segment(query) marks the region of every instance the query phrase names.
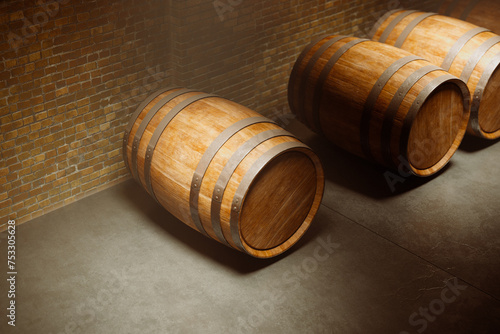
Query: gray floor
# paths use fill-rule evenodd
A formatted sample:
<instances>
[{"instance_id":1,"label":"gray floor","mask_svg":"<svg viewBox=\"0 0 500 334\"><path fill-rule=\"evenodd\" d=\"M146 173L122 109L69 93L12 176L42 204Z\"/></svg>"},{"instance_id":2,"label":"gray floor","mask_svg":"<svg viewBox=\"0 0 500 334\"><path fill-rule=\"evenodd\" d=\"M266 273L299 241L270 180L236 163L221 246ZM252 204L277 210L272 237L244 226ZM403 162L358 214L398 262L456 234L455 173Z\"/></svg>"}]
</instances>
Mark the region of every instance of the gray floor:
<instances>
[{"instance_id":1,"label":"gray floor","mask_svg":"<svg viewBox=\"0 0 500 334\"><path fill-rule=\"evenodd\" d=\"M427 179L410 178L396 185L393 193L384 178L385 170L338 150L294 122L288 127L315 149L322 158L327 174L327 185L322 206L310 230L293 249L284 255L270 260L254 259L201 236L175 219L159 206L133 181L126 182L19 226L17 232L18 242L17 320L15 329L7 326L5 314L1 316L1 333L344 333L500 333L500 180L499 176L500 144L468 138L450 164L440 175ZM1 313L6 313L6 279L0 281ZM6 253L6 240L4 232L0 237L2 255Z\"/></svg>"}]
</instances>

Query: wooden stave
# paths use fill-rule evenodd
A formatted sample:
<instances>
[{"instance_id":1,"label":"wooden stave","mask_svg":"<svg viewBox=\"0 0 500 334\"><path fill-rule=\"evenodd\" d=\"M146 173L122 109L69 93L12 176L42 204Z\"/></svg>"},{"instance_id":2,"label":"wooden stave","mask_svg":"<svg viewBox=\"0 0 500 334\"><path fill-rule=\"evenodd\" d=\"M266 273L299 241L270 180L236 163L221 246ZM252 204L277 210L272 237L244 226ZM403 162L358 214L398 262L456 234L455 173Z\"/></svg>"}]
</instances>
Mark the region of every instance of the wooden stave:
<instances>
[{"instance_id":1,"label":"wooden stave","mask_svg":"<svg viewBox=\"0 0 500 334\"><path fill-rule=\"evenodd\" d=\"M300 100L298 96L300 80L305 80L301 76L308 65L309 60L314 59L314 55L321 47L322 43L335 37L333 35L322 39L318 42L310 43L315 45L306 47L293 68L288 85L289 102L292 112L296 114L305 114L310 116L311 111L299 110ZM449 150L435 166L422 170L412 167L411 171L414 175L421 176L428 176L437 172L444 167L458 147L465 133L469 112L464 109L463 114L463 121L456 139ZM391 162L385 161L379 157L374 157L367 153L361 143L358 150L352 148L346 147L328 136L328 131L318 131L312 121L312 117L306 117L305 122L312 130L318 133L323 133L330 141L347 150L357 155L387 166L391 168L399 168L401 165L401 160L396 158L397 154L392 157ZM391 66L396 65L395 69L390 73L380 73L377 75L389 74L389 81L391 80L391 76L409 64L416 61L423 62L430 66L430 63L420 58L403 51L406 57L396 58L392 60L395 62L387 64L387 71ZM454 82L460 89L464 97L464 108L468 108L469 102L469 93L465 83L453 77L448 75L447 79L442 82ZM332 53L336 52L342 48L342 44L361 39L351 38L346 40L344 39L337 42L339 45L335 44ZM325 127L329 127L333 122L323 122ZM360 137L363 136L363 126L360 126ZM439 69L441 75L447 75L445 71ZM304 94L307 100L308 92L299 92ZM405 160L407 160L407 154L402 154ZM312 104L309 98L308 105ZM309 83L309 86L314 86L314 84ZM361 125L366 122L360 121ZM366 42L364 39L361 43ZM369 100L367 97L364 101ZM398 66L397 62L401 62ZM327 112L322 113L327 115Z\"/></svg>"},{"instance_id":2,"label":"wooden stave","mask_svg":"<svg viewBox=\"0 0 500 334\"><path fill-rule=\"evenodd\" d=\"M274 131L274 135L261 142L260 145L268 145L274 139L285 142L288 146L274 156L269 157L263 168L280 155L290 152L301 152L310 159L314 166L318 177L314 199L306 218L299 228L282 244L267 250L257 250L243 240L234 240L230 238L222 241L209 227L206 234L194 224L192 217L175 211L163 197L157 198L154 191L148 190L147 182L143 168L144 166L142 158L133 159L132 152L143 157L147 151L143 148L151 138L148 129L143 132L148 134L142 138L138 149L133 150L134 139L141 122L152 108L167 95L181 90L178 86L154 92L148 99L149 103L142 103L138 109L143 108L140 112L136 110L127 127L123 141L124 148L123 152L125 163L136 180L164 207L187 225L207 236L238 250L243 251L255 257L264 258L271 257L281 254L297 242L310 225L318 209L323 195L324 183L324 173L318 157L306 146L289 133L275 125L272 121L263 118L255 112L218 97L207 96L205 101L214 102L209 98L222 100L233 104L238 108L244 108L252 117L261 119L260 123L265 124L268 128L263 130ZM193 90L185 90L185 93L181 94L166 104L180 105L178 99L187 96L186 100L193 96L200 93ZM156 118L163 119L169 112L159 112L164 108L157 108L156 115L149 117L149 121ZM225 231L224 235L234 237L234 233ZM251 150L252 154L261 147L257 145ZM134 167L138 170L138 176L133 173ZM202 227L207 227L205 216ZM141 166L133 167L133 161ZM153 158L152 170L156 167ZM158 184L153 183L153 188L158 188ZM153 125L149 124L143 129L147 129ZM246 191L252 186L251 182L246 189ZM243 191L243 201L246 192ZM230 230L232 225L225 229ZM248 156L242 157L242 161ZM234 182L231 178L228 182ZM277 142L274 146L279 146ZM255 129L251 131L259 131ZM234 223L238 223L237 219Z\"/></svg>"},{"instance_id":3,"label":"wooden stave","mask_svg":"<svg viewBox=\"0 0 500 334\"><path fill-rule=\"evenodd\" d=\"M467 132L478 137L493 140L500 137L500 129L497 122L493 129L487 129L480 126L481 118L490 118L487 110L481 108L482 96L486 89L497 84L490 81L496 69L500 69L500 64L497 59L500 52L500 37L488 30L463 21L432 13L399 10L389 14L385 21L377 23L378 29L371 37L377 42L382 34L387 34L386 28L390 26L393 20L398 16L407 14L404 19L393 28L386 43L390 45L396 45L410 52L414 53L427 59L438 66L449 66L449 72L467 82L471 95L471 117ZM457 35L445 43L441 41L433 43L428 47L410 46L415 43L415 38L409 38L415 33L423 33L419 30L425 31L422 26L436 22L449 26L447 31ZM460 39L469 38L465 43L460 43ZM409 24L413 25L414 29L406 29ZM449 62L449 56L453 56L453 61ZM500 111L497 109L494 115L498 115ZM470 62L475 57L474 62ZM490 66L494 66L493 71ZM485 102L484 104L493 104Z\"/></svg>"},{"instance_id":4,"label":"wooden stave","mask_svg":"<svg viewBox=\"0 0 500 334\"><path fill-rule=\"evenodd\" d=\"M437 7L438 13L472 23L479 26L483 26L490 29L500 35L500 24L497 16L500 12L500 3L495 0L443 0Z\"/></svg>"}]
</instances>

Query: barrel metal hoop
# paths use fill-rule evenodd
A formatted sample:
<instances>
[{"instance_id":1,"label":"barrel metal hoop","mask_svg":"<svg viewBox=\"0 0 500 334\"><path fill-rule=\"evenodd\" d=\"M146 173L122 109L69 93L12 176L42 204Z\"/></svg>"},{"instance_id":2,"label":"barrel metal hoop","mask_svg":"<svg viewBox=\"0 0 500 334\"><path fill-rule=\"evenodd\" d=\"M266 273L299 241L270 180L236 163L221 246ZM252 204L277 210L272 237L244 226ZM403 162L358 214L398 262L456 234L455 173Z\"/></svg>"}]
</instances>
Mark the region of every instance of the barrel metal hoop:
<instances>
[{"instance_id":1,"label":"barrel metal hoop","mask_svg":"<svg viewBox=\"0 0 500 334\"><path fill-rule=\"evenodd\" d=\"M405 80L396 93L390 103L384 116L381 135L381 147L384 160L389 166L393 164L390 141L392 136L392 130L395 118L400 107L406 96L415 84L424 77L430 73L436 71L443 70L443 69L434 65L428 65L416 71Z\"/></svg>"},{"instance_id":2,"label":"barrel metal hoop","mask_svg":"<svg viewBox=\"0 0 500 334\"><path fill-rule=\"evenodd\" d=\"M288 142L277 145L266 152L255 161L242 179L233 198L231 207L230 224L231 237L234 243L241 251L246 252L240 237L239 224L239 219L243 201L252 183L260 171L273 159L289 150L296 148L308 148L306 145L300 142Z\"/></svg>"},{"instance_id":3,"label":"barrel metal hoop","mask_svg":"<svg viewBox=\"0 0 500 334\"><path fill-rule=\"evenodd\" d=\"M208 235L204 228L199 216L198 206L199 194L204 176L211 162L217 153L228 140L241 130L251 125L258 123L270 123L275 124L274 122L264 117L258 116L241 120L233 124L220 133L218 137L211 143L204 153L199 162L193 176L191 184L190 195L190 207L191 217L195 225L200 232L205 235L208 236Z\"/></svg>"},{"instance_id":4,"label":"barrel metal hoop","mask_svg":"<svg viewBox=\"0 0 500 334\"><path fill-rule=\"evenodd\" d=\"M146 187L148 191L153 197L157 201L154 191L152 187L151 172L151 167L153 156L155 152L155 148L162 134L173 118L185 108L191 104L202 99L213 97L218 97L217 95L202 93L191 97L183 101L174 107L161 121L156 128L148 144L145 160L144 167L144 175Z\"/></svg>"},{"instance_id":5,"label":"barrel metal hoop","mask_svg":"<svg viewBox=\"0 0 500 334\"><path fill-rule=\"evenodd\" d=\"M137 159L139 146L141 140L145 130L149 124L151 120L157 113L162 107L177 97L186 93L192 92L197 90L187 89L181 89L170 94L161 99L161 100L150 109L143 119L138 129L135 134L133 142L132 151L132 162L131 171L134 178L140 182L138 171Z\"/></svg>"},{"instance_id":6,"label":"barrel metal hoop","mask_svg":"<svg viewBox=\"0 0 500 334\"><path fill-rule=\"evenodd\" d=\"M404 11L394 18L386 28L380 37L378 41L382 43L385 43L388 38L395 28L403 19L412 14L418 12L415 10L407 10L409 11Z\"/></svg>"},{"instance_id":7,"label":"barrel metal hoop","mask_svg":"<svg viewBox=\"0 0 500 334\"><path fill-rule=\"evenodd\" d=\"M473 0L469 2L469 3L460 17L460 19L465 21L468 17L472 11L481 0Z\"/></svg>"},{"instance_id":8,"label":"barrel metal hoop","mask_svg":"<svg viewBox=\"0 0 500 334\"><path fill-rule=\"evenodd\" d=\"M283 136L294 137L293 135L282 129L275 129L262 132L252 137L239 147L233 154L224 167L215 185L212 197L211 210L211 217L212 227L215 234L219 241L227 245L228 245L221 226L220 213L223 197L228 183L237 168L246 156L262 143L272 138Z\"/></svg>"},{"instance_id":9,"label":"barrel metal hoop","mask_svg":"<svg viewBox=\"0 0 500 334\"><path fill-rule=\"evenodd\" d=\"M417 26L419 24L424 20L432 16L439 15L435 13L424 13L416 18L410 23L407 26L402 33L398 38L394 46L401 48L404 43L408 37L411 33Z\"/></svg>"},{"instance_id":10,"label":"barrel metal hoop","mask_svg":"<svg viewBox=\"0 0 500 334\"><path fill-rule=\"evenodd\" d=\"M413 103L405 117L403 123L400 145L400 152L408 162L409 161L408 150L409 138L413 122L421 107L433 92L442 84L448 82L455 82L459 87L464 97L464 111L468 111L470 104L470 94L467 85L461 80L449 74L446 74L433 80L421 91Z\"/></svg>"},{"instance_id":11,"label":"barrel metal hoop","mask_svg":"<svg viewBox=\"0 0 500 334\"><path fill-rule=\"evenodd\" d=\"M446 11L445 15L450 16L457 6L460 0L454 0L449 6Z\"/></svg>"},{"instance_id":12,"label":"barrel metal hoop","mask_svg":"<svg viewBox=\"0 0 500 334\"><path fill-rule=\"evenodd\" d=\"M410 55L400 59L395 62L385 70L373 87L365 103L362 114L360 126L360 141L363 152L366 157L372 160L374 160L369 142L369 134L372 111L383 89L392 77L402 68L409 63L418 60L423 60L423 58L414 55Z\"/></svg>"},{"instance_id":13,"label":"barrel metal hoop","mask_svg":"<svg viewBox=\"0 0 500 334\"><path fill-rule=\"evenodd\" d=\"M461 75L461 79L468 83L473 72L476 67L486 53L492 48L500 42L500 36L494 36L486 41L479 47L469 59Z\"/></svg>"},{"instance_id":14,"label":"barrel metal hoop","mask_svg":"<svg viewBox=\"0 0 500 334\"><path fill-rule=\"evenodd\" d=\"M491 61L486 68L483 73L476 87L473 97L471 108L471 112L470 121L471 129L479 136L484 137L483 132L480 128L479 123L479 111L480 105L484 92L489 81L491 77L495 71L500 65L500 53L498 53Z\"/></svg>"},{"instance_id":15,"label":"barrel metal hoop","mask_svg":"<svg viewBox=\"0 0 500 334\"><path fill-rule=\"evenodd\" d=\"M164 88L156 91L147 97L137 108L132 115L126 128L123 138L123 146L122 153L124 161L126 168L130 170L130 167L128 162L127 151L127 147L129 139L129 136L134 125L136 121L140 114L148 104L158 96L167 91L182 87L174 86Z\"/></svg>"},{"instance_id":16,"label":"barrel metal hoop","mask_svg":"<svg viewBox=\"0 0 500 334\"><path fill-rule=\"evenodd\" d=\"M370 32L369 31L368 37L369 39L373 39L375 36L377 32L382 25L389 17L395 13L404 10L401 8L393 10L392 10L385 13L375 24Z\"/></svg>"},{"instance_id":17,"label":"barrel metal hoop","mask_svg":"<svg viewBox=\"0 0 500 334\"><path fill-rule=\"evenodd\" d=\"M318 132L320 134L324 134L321 127L320 116L320 102L321 102L324 85L327 78L334 66L343 55L353 47L358 44L369 41L371 41L367 39L357 39L347 43L338 50L327 63L320 74L315 86L314 92L312 114L314 122L314 127Z\"/></svg>"},{"instance_id":18,"label":"barrel metal hoop","mask_svg":"<svg viewBox=\"0 0 500 334\"><path fill-rule=\"evenodd\" d=\"M298 108L302 113L301 117L305 120L307 119L305 113L305 93L307 82L312 71L317 62L327 49L339 41L343 39L348 38L348 36L338 36L331 39L324 43L315 53L311 58L308 63L302 74L299 88L299 92L304 92L303 94L299 94Z\"/></svg>"},{"instance_id":19,"label":"barrel metal hoop","mask_svg":"<svg viewBox=\"0 0 500 334\"><path fill-rule=\"evenodd\" d=\"M298 107L293 105L293 86L295 83L298 73L298 69L307 54L311 51L314 46L322 40L330 36L331 35L323 35L316 38L309 44L305 48L301 53L297 59L295 63L291 72L288 87L288 100L290 108L295 112L297 116L301 117L301 111Z\"/></svg>"},{"instance_id":20,"label":"barrel metal hoop","mask_svg":"<svg viewBox=\"0 0 500 334\"><path fill-rule=\"evenodd\" d=\"M452 47L446 56L441 66L441 67L447 71L449 71L453 62L457 56L466 44L473 38L477 35L484 32L489 32L490 30L480 27L476 27L465 34L459 39L457 41Z\"/></svg>"}]
</instances>

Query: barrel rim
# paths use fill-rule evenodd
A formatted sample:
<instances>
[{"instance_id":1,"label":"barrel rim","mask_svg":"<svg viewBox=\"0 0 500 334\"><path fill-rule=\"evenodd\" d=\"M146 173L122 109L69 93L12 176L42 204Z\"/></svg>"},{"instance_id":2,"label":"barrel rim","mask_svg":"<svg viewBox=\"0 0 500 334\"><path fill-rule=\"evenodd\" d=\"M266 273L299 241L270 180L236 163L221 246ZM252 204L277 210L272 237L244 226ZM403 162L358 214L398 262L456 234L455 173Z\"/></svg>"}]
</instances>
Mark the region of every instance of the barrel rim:
<instances>
[{"instance_id":1,"label":"barrel rim","mask_svg":"<svg viewBox=\"0 0 500 334\"><path fill-rule=\"evenodd\" d=\"M492 140L496 139L500 137L500 129L493 132L486 132L482 130L479 121L479 113L483 96L488 87L491 78L495 72L495 71L500 70L500 52L493 57L493 58L487 66L484 71L477 85L476 90L473 96L471 108L471 121L469 125L470 129L477 135L483 138Z\"/></svg>"},{"instance_id":2,"label":"barrel rim","mask_svg":"<svg viewBox=\"0 0 500 334\"><path fill-rule=\"evenodd\" d=\"M191 217L195 225L200 232L205 235L208 235L202 222L199 213L199 201L200 191L203 180L211 162L226 142L240 131L252 125L260 123L265 123L276 124L273 121L262 116L255 116L242 119L234 123L230 126L226 128L212 141L203 154L198 163L192 178L189 197L189 201Z\"/></svg>"},{"instance_id":3,"label":"barrel rim","mask_svg":"<svg viewBox=\"0 0 500 334\"><path fill-rule=\"evenodd\" d=\"M444 71L443 69L435 65L429 64L429 65L421 67L407 77L405 81L401 84L387 108L383 117L382 130L380 134L381 150L384 161L387 165L391 165L393 162L393 152L391 147L392 131L397 114L403 102L407 97L411 89L422 79L433 72L440 71ZM422 103L421 106L426 102L418 101L418 97L413 103ZM401 146L401 147L399 152L406 152L401 148L405 146ZM408 113L412 111L409 110L405 117L408 117Z\"/></svg>"},{"instance_id":4,"label":"barrel rim","mask_svg":"<svg viewBox=\"0 0 500 334\"><path fill-rule=\"evenodd\" d=\"M263 159L264 163L259 165L257 160L245 175L250 181L248 184L241 182L233 198L231 209L230 225L231 231L231 238L240 250L256 258L269 258L277 256L283 253L293 246L303 235L307 230L311 224L320 206L324 192L324 169L318 156L306 145L300 142L288 142L280 144L267 151L258 159ZM315 195L306 217L299 227L287 240L280 244L269 249L262 250L254 248L248 244L242 236L240 226L241 210L244 206L245 199L255 180L259 174L267 165L280 156L290 152L299 152L305 154L312 162L315 168L316 176L316 188Z\"/></svg>"},{"instance_id":5,"label":"barrel rim","mask_svg":"<svg viewBox=\"0 0 500 334\"><path fill-rule=\"evenodd\" d=\"M212 195L211 212L211 218L212 228L217 239L222 243L229 245L229 244L222 230L220 215L222 203L226 188L240 163L255 149L262 144L274 138L281 137L290 137L296 139L293 135L289 133L285 130L280 128L281 129L273 129L264 131L257 134L239 146L237 150L230 158L219 175L214 187Z\"/></svg>"},{"instance_id":6,"label":"barrel rim","mask_svg":"<svg viewBox=\"0 0 500 334\"><path fill-rule=\"evenodd\" d=\"M414 61L423 60L423 58L413 55L407 56L397 60L388 67L380 76L370 92L365 102L361 116L359 137L362 150L364 155L370 160L375 161L370 142L369 134L372 116L372 110L384 89L392 77L408 64Z\"/></svg>"},{"instance_id":7,"label":"barrel rim","mask_svg":"<svg viewBox=\"0 0 500 334\"><path fill-rule=\"evenodd\" d=\"M413 103L404 120L400 145L400 151L404 153L403 157L408 164L413 174L420 177L425 177L430 176L438 172L446 166L459 147L465 135L469 123L470 113L471 97L469 89L467 85L464 81L449 74L438 77L432 81L422 90L417 98ZM419 169L412 165L409 159L408 148L411 129L415 118L418 112L437 89L447 83L454 83L461 91L464 97L463 102L463 117L460 128L453 142L449 149L439 161L431 167L423 169Z\"/></svg>"}]
</instances>

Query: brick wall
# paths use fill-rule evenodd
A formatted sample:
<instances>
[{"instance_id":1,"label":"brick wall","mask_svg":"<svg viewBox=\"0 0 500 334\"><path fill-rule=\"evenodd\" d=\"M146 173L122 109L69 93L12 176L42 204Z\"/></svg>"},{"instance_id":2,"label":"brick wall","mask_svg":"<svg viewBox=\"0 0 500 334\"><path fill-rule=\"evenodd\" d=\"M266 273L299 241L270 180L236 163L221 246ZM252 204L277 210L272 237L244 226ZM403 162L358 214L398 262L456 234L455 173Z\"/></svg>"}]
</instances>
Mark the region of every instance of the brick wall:
<instances>
[{"instance_id":1,"label":"brick wall","mask_svg":"<svg viewBox=\"0 0 500 334\"><path fill-rule=\"evenodd\" d=\"M412 8L433 11L437 1L429 0L394 0L390 1L374 0L225 0L185 0L174 2L173 9L175 23L172 28L173 48L172 63L174 74L173 79L177 84L219 94L249 107L266 116L279 120L288 118L283 115L289 112L286 98L286 89L288 78L296 58L313 37L325 34L341 34L365 37L377 20L389 10L397 8Z\"/></svg>"},{"instance_id":2,"label":"brick wall","mask_svg":"<svg viewBox=\"0 0 500 334\"><path fill-rule=\"evenodd\" d=\"M2 1L0 15L0 56L0 136L1 150L0 173L0 224L13 217L19 222L25 221L78 199L128 176L123 166L120 147L122 134L128 116L147 93L148 88L159 81L170 81L165 58L169 54L166 21L166 2L162 0L86 1L61 0L57 1Z\"/></svg>"},{"instance_id":3,"label":"brick wall","mask_svg":"<svg viewBox=\"0 0 500 334\"><path fill-rule=\"evenodd\" d=\"M0 146L0 226L9 218L24 222L129 177L121 157L121 137L129 116L148 93L171 83L218 94L243 104L269 117L280 120L290 117L286 100L286 85L294 61L313 36L326 33L356 35L362 38L378 18L399 3L377 0L322 0L148 0L79 1L75 0L8 0L0 3ZM407 1L401 1L401 7L433 10L434 1Z\"/></svg>"}]
</instances>

